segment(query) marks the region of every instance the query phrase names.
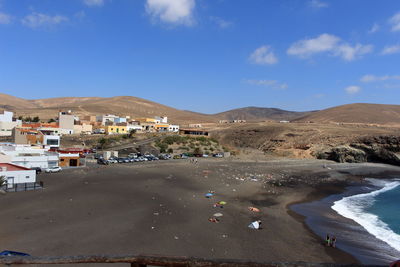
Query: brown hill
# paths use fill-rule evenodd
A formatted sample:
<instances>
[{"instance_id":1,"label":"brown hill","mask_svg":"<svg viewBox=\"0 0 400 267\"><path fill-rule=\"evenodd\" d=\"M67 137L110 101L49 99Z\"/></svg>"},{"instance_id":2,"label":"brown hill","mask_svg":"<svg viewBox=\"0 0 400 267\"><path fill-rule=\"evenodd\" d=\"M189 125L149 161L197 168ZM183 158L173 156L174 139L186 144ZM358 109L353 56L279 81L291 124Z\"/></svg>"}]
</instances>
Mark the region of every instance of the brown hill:
<instances>
[{"instance_id":1,"label":"brown hill","mask_svg":"<svg viewBox=\"0 0 400 267\"><path fill-rule=\"evenodd\" d=\"M30 108L34 108L37 106L36 105L28 100L27 100L9 95L0 93L0 109L3 110L7 110L14 111L18 109Z\"/></svg>"},{"instance_id":2,"label":"brown hill","mask_svg":"<svg viewBox=\"0 0 400 267\"><path fill-rule=\"evenodd\" d=\"M257 121L276 120L274 121L286 120L290 121L300 117L306 116L312 112L297 112L284 110L276 108L247 107L244 108L235 109L224 112L216 114L214 114L224 120L240 120L253 121Z\"/></svg>"},{"instance_id":3,"label":"brown hill","mask_svg":"<svg viewBox=\"0 0 400 267\"><path fill-rule=\"evenodd\" d=\"M0 109L14 111L17 116L38 116L42 119L46 120L57 116L59 110L72 110L77 115L93 115L104 114L129 115L132 117L164 116L168 116L173 123L185 124L191 122L198 122L203 123L216 122L217 120L214 116L187 111L180 110L140 98L128 96L122 96L106 98L98 97L69 97L29 100L24 99L2 94L0 94Z\"/></svg>"},{"instance_id":4,"label":"brown hill","mask_svg":"<svg viewBox=\"0 0 400 267\"><path fill-rule=\"evenodd\" d=\"M371 104L363 103L357 103L355 104L349 104L335 107L323 110L309 114L303 117L297 119L297 121L309 121L321 123L328 123L332 122L337 123L354 123L377 124L385 125L394 124L400 124L400 105Z\"/></svg>"}]
</instances>

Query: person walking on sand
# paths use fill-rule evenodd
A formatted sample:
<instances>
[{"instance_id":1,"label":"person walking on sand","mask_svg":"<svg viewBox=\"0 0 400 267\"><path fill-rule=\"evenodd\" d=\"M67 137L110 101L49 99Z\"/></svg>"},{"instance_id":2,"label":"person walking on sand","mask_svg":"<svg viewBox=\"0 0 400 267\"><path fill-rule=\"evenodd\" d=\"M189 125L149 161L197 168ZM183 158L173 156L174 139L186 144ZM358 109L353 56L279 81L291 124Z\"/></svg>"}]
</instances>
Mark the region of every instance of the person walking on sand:
<instances>
[{"instance_id":1,"label":"person walking on sand","mask_svg":"<svg viewBox=\"0 0 400 267\"><path fill-rule=\"evenodd\" d=\"M330 246L331 240L329 234L326 235L326 241L325 239L326 243L326 246Z\"/></svg>"},{"instance_id":2,"label":"person walking on sand","mask_svg":"<svg viewBox=\"0 0 400 267\"><path fill-rule=\"evenodd\" d=\"M334 235L331 240L331 246L335 248L336 246L336 238Z\"/></svg>"}]
</instances>

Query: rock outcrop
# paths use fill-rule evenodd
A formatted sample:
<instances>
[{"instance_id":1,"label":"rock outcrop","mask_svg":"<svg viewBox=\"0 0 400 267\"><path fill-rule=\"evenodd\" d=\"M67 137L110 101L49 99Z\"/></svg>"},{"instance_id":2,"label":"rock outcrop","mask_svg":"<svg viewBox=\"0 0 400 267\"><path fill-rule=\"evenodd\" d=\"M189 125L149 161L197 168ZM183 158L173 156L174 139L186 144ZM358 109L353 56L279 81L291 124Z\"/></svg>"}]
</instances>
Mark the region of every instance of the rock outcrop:
<instances>
[{"instance_id":1,"label":"rock outcrop","mask_svg":"<svg viewBox=\"0 0 400 267\"><path fill-rule=\"evenodd\" d=\"M318 151L315 154L316 158L332 160L339 162L359 163L362 162L378 162L396 165L400 165L400 136L374 136L370 137L363 137L356 140L348 145L342 145Z\"/></svg>"}]
</instances>

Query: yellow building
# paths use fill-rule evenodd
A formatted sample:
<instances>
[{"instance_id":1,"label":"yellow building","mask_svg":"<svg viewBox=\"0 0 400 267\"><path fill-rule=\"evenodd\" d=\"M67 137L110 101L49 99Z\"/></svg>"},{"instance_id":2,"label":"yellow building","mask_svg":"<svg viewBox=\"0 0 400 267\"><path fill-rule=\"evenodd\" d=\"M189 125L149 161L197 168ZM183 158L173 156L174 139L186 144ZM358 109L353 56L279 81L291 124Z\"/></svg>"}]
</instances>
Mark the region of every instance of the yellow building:
<instances>
[{"instance_id":1,"label":"yellow building","mask_svg":"<svg viewBox=\"0 0 400 267\"><path fill-rule=\"evenodd\" d=\"M127 126L116 126L112 125L110 126L105 126L106 135L107 134L127 134Z\"/></svg>"},{"instance_id":2,"label":"yellow building","mask_svg":"<svg viewBox=\"0 0 400 267\"><path fill-rule=\"evenodd\" d=\"M156 119L154 118L136 118L135 120L140 122L141 123L156 123Z\"/></svg>"},{"instance_id":3,"label":"yellow building","mask_svg":"<svg viewBox=\"0 0 400 267\"><path fill-rule=\"evenodd\" d=\"M155 128L156 131L161 132L168 132L169 126L169 124L156 124L154 128Z\"/></svg>"}]
</instances>

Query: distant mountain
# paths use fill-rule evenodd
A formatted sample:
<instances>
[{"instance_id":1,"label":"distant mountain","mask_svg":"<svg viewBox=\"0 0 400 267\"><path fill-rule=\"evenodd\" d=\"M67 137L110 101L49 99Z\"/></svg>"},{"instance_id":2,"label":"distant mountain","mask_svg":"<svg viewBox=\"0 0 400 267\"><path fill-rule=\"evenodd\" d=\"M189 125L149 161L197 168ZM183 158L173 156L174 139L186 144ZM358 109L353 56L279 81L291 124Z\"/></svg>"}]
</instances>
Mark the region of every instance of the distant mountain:
<instances>
[{"instance_id":1,"label":"distant mountain","mask_svg":"<svg viewBox=\"0 0 400 267\"><path fill-rule=\"evenodd\" d=\"M353 104L350 104L334 107L319 111L308 114L300 118L296 119L296 121L309 121L321 123L327 123L331 122L340 123L366 123L387 125L388 124L400 124L400 105L371 104L363 103L357 103Z\"/></svg>"},{"instance_id":2,"label":"distant mountain","mask_svg":"<svg viewBox=\"0 0 400 267\"><path fill-rule=\"evenodd\" d=\"M7 110L15 112L16 116L38 116L45 120L57 117L59 110L71 110L78 115L95 115L102 114L129 115L133 118L140 117L168 116L172 123L184 124L193 123L209 123L218 122L218 120L236 120L240 119L249 121L284 120L304 122L309 121L324 123L334 122L353 123L396 124L400 124L400 105L368 104L350 104L331 108L319 111L305 112L296 112L273 108L248 107L231 110L224 112L210 115L177 109L144 99L130 96L121 96L105 98L101 97L69 97L29 100L4 94L0 94L0 110Z\"/></svg>"},{"instance_id":3,"label":"distant mountain","mask_svg":"<svg viewBox=\"0 0 400 267\"><path fill-rule=\"evenodd\" d=\"M122 116L129 115L133 118L138 117L144 117L165 116L169 117L170 121L174 123L179 123L183 124L193 122L205 123L218 121L214 116L198 113L180 110L140 98L128 96L120 96L107 98L97 97L69 97L29 100L19 98L4 94L0 94L0 110L7 110L15 112L17 116L21 115L26 116L38 116L43 119L55 118L58 114L59 110L72 110L74 114L81 115L113 114Z\"/></svg>"},{"instance_id":4,"label":"distant mountain","mask_svg":"<svg viewBox=\"0 0 400 267\"><path fill-rule=\"evenodd\" d=\"M313 112L297 112L284 110L276 108L247 107L243 108L235 109L216 114L214 115L223 120L237 120L256 121L277 120L275 121L286 120L290 121L297 118L305 116Z\"/></svg>"}]
</instances>

